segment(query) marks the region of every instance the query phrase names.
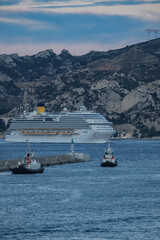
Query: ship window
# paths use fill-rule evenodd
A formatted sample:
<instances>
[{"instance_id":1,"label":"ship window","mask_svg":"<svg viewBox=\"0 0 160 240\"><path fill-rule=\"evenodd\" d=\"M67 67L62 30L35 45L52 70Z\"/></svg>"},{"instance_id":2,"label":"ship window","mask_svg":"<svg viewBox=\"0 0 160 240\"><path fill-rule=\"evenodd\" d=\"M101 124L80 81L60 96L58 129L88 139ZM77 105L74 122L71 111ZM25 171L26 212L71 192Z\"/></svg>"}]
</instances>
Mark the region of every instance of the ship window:
<instances>
[{"instance_id":1,"label":"ship window","mask_svg":"<svg viewBox=\"0 0 160 240\"><path fill-rule=\"evenodd\" d=\"M52 118L45 118L45 121L52 121Z\"/></svg>"}]
</instances>

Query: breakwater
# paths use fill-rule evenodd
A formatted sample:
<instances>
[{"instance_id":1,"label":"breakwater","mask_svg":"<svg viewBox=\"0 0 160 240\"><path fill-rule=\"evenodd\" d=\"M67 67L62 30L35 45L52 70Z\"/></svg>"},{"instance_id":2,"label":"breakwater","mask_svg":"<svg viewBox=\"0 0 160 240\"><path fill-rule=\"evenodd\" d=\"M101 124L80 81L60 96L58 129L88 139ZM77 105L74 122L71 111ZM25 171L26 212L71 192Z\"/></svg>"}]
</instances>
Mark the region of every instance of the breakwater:
<instances>
[{"instance_id":1,"label":"breakwater","mask_svg":"<svg viewBox=\"0 0 160 240\"><path fill-rule=\"evenodd\" d=\"M50 166L63 164L67 164L81 162L85 162L90 161L90 155L82 153L68 153L66 154L61 155L43 156L35 156L34 158L38 161L45 166ZM22 158L20 159L4 160L0 160L0 172L4 172L9 171L8 164L10 167L14 167L17 166L20 161L20 164L23 160Z\"/></svg>"}]
</instances>

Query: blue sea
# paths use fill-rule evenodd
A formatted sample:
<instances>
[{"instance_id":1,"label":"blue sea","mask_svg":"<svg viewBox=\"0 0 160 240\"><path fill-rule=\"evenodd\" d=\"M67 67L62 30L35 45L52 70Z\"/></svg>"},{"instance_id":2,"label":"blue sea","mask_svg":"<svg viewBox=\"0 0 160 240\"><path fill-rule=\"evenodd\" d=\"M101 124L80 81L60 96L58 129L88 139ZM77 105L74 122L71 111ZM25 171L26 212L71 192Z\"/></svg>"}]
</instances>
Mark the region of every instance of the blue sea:
<instances>
[{"instance_id":1,"label":"blue sea","mask_svg":"<svg viewBox=\"0 0 160 240\"><path fill-rule=\"evenodd\" d=\"M114 168L104 168L100 167L104 151L106 144L75 144L75 152L83 152L91 155L91 162L86 162L46 167L43 174L23 175L15 175L10 172L0 173L0 240L50 240L54 239L61 240L160 240L160 140L113 140L110 145L114 150L116 158L118 161L118 166ZM25 155L27 147L25 143L8 143L0 139L0 159L22 158ZM36 143L31 145L37 155L63 154L70 151L70 144L40 144Z\"/></svg>"}]
</instances>

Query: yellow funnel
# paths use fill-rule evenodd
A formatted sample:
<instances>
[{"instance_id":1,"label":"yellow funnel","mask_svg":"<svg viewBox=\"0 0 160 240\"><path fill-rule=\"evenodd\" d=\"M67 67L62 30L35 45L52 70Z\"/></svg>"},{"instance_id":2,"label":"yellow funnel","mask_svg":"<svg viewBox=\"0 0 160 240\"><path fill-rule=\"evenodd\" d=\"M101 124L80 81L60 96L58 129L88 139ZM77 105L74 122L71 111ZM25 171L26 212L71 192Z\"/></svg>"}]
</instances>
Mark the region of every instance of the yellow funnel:
<instances>
[{"instance_id":1,"label":"yellow funnel","mask_svg":"<svg viewBox=\"0 0 160 240\"><path fill-rule=\"evenodd\" d=\"M45 111L45 107L43 106L38 106L37 109L37 114L44 113Z\"/></svg>"}]
</instances>

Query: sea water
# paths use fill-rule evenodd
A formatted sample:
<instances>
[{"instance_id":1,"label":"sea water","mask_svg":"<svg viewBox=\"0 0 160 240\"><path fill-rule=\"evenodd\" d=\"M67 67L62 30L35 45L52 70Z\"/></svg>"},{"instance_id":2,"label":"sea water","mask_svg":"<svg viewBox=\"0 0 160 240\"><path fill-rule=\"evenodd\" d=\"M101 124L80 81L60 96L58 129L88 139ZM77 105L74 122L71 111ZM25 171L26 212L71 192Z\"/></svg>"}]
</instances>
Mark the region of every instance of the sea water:
<instances>
[{"instance_id":1,"label":"sea water","mask_svg":"<svg viewBox=\"0 0 160 240\"><path fill-rule=\"evenodd\" d=\"M91 162L86 162L46 167L43 174L23 175L15 175L10 172L0 173L0 240L50 240L54 239L61 240L86 240L90 239L97 240L159 240L160 238L160 141L148 140L115 140L111 142L111 146L114 150L116 158L118 161L118 166L114 168L104 168L100 167L103 156L103 152L106 146L105 144L75 144L74 148L76 152L83 152L91 155ZM22 158L25 155L27 147L25 143L8 143L1 139L0 144L0 159ZM35 143L30 145L38 156L54 154L63 154L70 151L70 144L41 144Z\"/></svg>"}]
</instances>

